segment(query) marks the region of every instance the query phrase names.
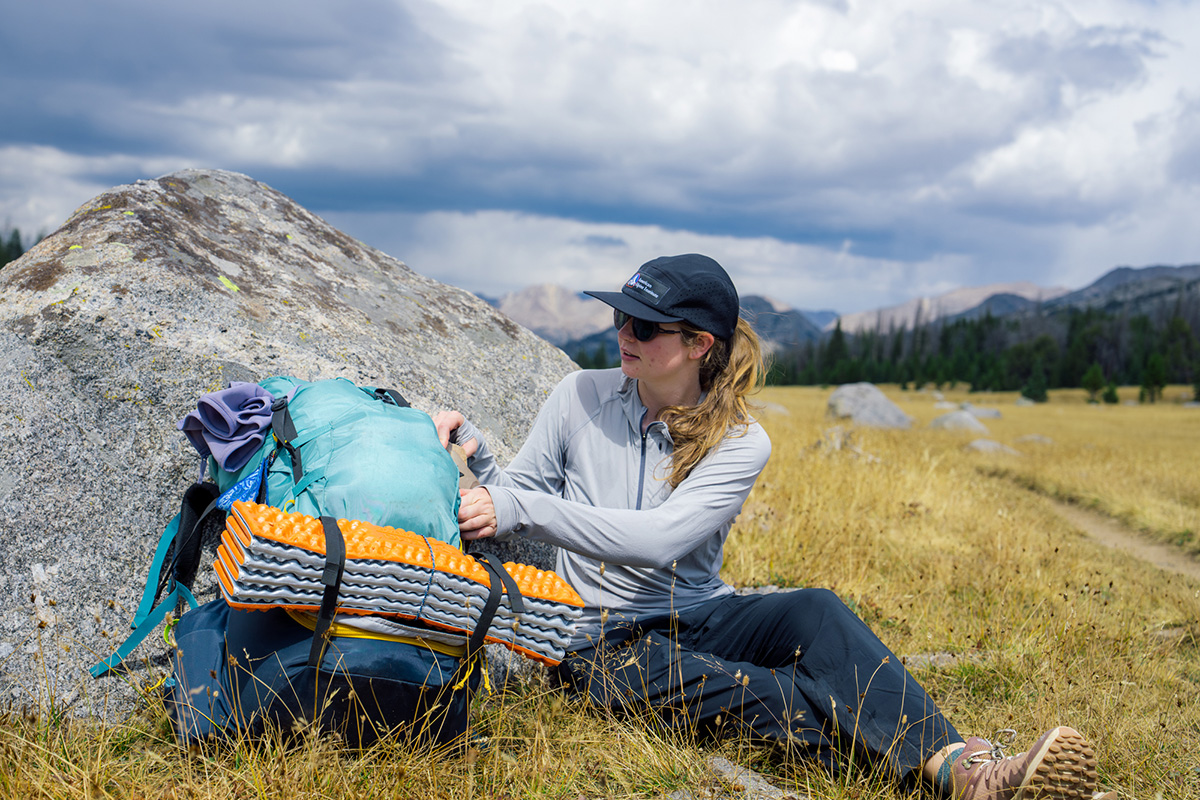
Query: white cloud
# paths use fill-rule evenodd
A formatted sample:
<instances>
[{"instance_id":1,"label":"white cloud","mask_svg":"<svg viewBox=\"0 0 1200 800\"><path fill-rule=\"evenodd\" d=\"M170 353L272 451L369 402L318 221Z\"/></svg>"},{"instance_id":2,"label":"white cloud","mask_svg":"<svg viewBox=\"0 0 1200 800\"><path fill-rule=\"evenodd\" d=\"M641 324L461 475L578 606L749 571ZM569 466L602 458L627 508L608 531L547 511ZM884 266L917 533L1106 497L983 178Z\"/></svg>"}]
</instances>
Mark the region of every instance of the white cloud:
<instances>
[{"instance_id":1,"label":"white cloud","mask_svg":"<svg viewBox=\"0 0 1200 800\"><path fill-rule=\"evenodd\" d=\"M858 310L888 303L895 297L907 297L909 292L938 293L962 284L966 262L960 258L942 258L916 263L856 256L849 242L836 251L763 237L745 238L717 236L653 226L602 224L498 211L467 214L452 212L413 214L325 212L321 216L346 232L398 258L420 273L491 297L537 283L554 283L574 290L618 288L643 262L659 256L699 251L716 259L730 272L741 293L765 295L797 308Z\"/></svg>"},{"instance_id":2,"label":"white cloud","mask_svg":"<svg viewBox=\"0 0 1200 800\"><path fill-rule=\"evenodd\" d=\"M55 148L38 146L0 146L0 222L6 229L11 226L19 229L25 238L51 233L63 224L73 211L89 199L108 189L110 185L90 176L126 172L135 177L152 176L180 167L179 163L165 159L147 159L124 156L89 157L63 152Z\"/></svg>"}]
</instances>

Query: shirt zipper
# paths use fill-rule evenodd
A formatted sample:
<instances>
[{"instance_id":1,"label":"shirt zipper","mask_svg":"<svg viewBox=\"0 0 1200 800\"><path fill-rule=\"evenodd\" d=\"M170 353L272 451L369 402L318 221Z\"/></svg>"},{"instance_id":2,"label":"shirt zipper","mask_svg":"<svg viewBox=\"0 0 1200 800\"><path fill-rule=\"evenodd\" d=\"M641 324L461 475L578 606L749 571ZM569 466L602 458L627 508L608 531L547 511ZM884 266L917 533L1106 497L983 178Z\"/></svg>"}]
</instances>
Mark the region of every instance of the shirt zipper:
<instances>
[{"instance_id":1,"label":"shirt zipper","mask_svg":"<svg viewBox=\"0 0 1200 800\"><path fill-rule=\"evenodd\" d=\"M645 468L646 462L646 447L647 435L645 431L641 435L641 444L640 467L638 492L637 497L636 510L641 510L644 485Z\"/></svg>"}]
</instances>

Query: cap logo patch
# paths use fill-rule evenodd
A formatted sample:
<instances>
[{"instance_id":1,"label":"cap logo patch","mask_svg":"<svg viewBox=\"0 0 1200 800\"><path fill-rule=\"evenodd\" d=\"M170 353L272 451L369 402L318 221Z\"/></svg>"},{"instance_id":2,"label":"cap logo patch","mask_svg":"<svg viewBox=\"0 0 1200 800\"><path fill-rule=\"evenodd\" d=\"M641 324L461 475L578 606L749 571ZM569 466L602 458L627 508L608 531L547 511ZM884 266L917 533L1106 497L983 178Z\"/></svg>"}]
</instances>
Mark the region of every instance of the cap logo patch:
<instances>
[{"instance_id":1,"label":"cap logo patch","mask_svg":"<svg viewBox=\"0 0 1200 800\"><path fill-rule=\"evenodd\" d=\"M632 276L625 284L625 293L633 295L650 305L657 306L671 290L671 286L661 281L653 279L639 271Z\"/></svg>"}]
</instances>

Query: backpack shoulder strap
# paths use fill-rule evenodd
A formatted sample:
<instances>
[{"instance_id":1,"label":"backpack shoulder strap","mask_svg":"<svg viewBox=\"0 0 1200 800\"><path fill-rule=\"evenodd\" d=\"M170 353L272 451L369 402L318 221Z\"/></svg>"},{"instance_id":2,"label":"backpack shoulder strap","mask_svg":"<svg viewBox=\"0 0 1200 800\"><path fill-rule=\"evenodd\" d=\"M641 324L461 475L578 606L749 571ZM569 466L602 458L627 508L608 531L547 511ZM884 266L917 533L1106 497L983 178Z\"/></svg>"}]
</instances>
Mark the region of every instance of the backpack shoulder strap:
<instances>
[{"instance_id":1,"label":"backpack shoulder strap","mask_svg":"<svg viewBox=\"0 0 1200 800\"><path fill-rule=\"evenodd\" d=\"M402 408L411 408L410 404L398 391L391 389L376 388L373 393L378 398L385 401Z\"/></svg>"},{"instance_id":2,"label":"backpack shoulder strap","mask_svg":"<svg viewBox=\"0 0 1200 800\"><path fill-rule=\"evenodd\" d=\"M120 665L123 661L163 619L167 613L184 603L193 608L198 606L190 590L198 568L203 521L216 507L217 489L214 483L196 482L184 494L180 512L169 523L161 536L152 562L143 594L131 625L134 630L112 655L91 667L89 671L94 677L100 677ZM163 569L167 553L173 549L174 553L169 571ZM158 602L164 589L168 589L167 596Z\"/></svg>"}]
</instances>

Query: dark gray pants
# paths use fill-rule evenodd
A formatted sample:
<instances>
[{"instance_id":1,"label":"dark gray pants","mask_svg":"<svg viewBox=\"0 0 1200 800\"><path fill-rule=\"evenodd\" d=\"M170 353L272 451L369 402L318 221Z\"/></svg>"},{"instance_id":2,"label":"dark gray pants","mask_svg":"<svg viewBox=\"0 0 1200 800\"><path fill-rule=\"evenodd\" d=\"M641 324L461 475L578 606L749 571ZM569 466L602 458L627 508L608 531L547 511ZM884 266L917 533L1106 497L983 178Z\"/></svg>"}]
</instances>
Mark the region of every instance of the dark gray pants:
<instances>
[{"instance_id":1,"label":"dark gray pants","mask_svg":"<svg viewBox=\"0 0 1200 800\"><path fill-rule=\"evenodd\" d=\"M835 772L850 753L907 781L916 780L925 761L945 745L962 740L928 695L872 631L828 589L803 589L772 594L722 597L675 616L645 620L609 631L598 645L571 653L558 670L563 681L601 706L615 710L652 709L668 728L687 728L705 736L741 735L785 743Z\"/></svg>"}]
</instances>

